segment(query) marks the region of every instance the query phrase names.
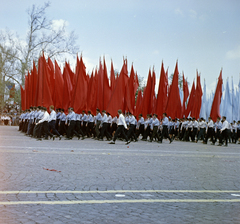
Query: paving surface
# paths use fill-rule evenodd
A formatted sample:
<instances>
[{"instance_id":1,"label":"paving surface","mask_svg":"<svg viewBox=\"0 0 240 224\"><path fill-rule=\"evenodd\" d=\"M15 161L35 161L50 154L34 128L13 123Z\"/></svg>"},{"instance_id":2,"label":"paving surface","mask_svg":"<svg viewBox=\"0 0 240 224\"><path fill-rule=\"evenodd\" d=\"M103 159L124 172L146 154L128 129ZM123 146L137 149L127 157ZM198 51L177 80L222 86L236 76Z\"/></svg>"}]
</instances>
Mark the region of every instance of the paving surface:
<instances>
[{"instance_id":1,"label":"paving surface","mask_svg":"<svg viewBox=\"0 0 240 224\"><path fill-rule=\"evenodd\" d=\"M110 145L105 141L101 142L91 139L79 140L75 139L71 141L61 140L36 141L17 131L18 127L0 126L0 223L86 223L222 223L240 223L240 145L231 144L227 147L221 147L192 143L174 141L172 144L168 144L168 140L164 140L162 144L143 142L131 143L128 147L121 141L116 141L116 145Z\"/></svg>"}]
</instances>

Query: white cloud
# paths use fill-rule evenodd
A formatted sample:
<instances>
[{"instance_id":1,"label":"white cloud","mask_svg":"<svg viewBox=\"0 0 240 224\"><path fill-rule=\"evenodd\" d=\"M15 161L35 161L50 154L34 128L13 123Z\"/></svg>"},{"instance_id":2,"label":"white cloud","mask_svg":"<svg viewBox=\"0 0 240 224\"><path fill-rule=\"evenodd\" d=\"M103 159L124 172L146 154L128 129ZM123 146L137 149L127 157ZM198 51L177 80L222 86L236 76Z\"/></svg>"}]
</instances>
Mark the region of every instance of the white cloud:
<instances>
[{"instance_id":1,"label":"white cloud","mask_svg":"<svg viewBox=\"0 0 240 224\"><path fill-rule=\"evenodd\" d=\"M62 19L58 19L60 20L52 20L52 28L53 30L57 30L61 29L65 24L67 27L69 23L66 21Z\"/></svg>"},{"instance_id":2,"label":"white cloud","mask_svg":"<svg viewBox=\"0 0 240 224\"><path fill-rule=\"evenodd\" d=\"M196 19L197 17L197 12L195 10L191 9L190 11L189 9L189 14L192 19Z\"/></svg>"},{"instance_id":3,"label":"white cloud","mask_svg":"<svg viewBox=\"0 0 240 224\"><path fill-rule=\"evenodd\" d=\"M174 11L176 15L184 16L184 15L183 11L178 8L179 9L175 9L175 11Z\"/></svg>"},{"instance_id":4,"label":"white cloud","mask_svg":"<svg viewBox=\"0 0 240 224\"><path fill-rule=\"evenodd\" d=\"M240 45L235 49L231 50L226 53L227 60L228 59L239 59L240 57Z\"/></svg>"},{"instance_id":5,"label":"white cloud","mask_svg":"<svg viewBox=\"0 0 240 224\"><path fill-rule=\"evenodd\" d=\"M154 55L158 55L159 53L159 51L158 50L154 50L153 53Z\"/></svg>"}]
</instances>

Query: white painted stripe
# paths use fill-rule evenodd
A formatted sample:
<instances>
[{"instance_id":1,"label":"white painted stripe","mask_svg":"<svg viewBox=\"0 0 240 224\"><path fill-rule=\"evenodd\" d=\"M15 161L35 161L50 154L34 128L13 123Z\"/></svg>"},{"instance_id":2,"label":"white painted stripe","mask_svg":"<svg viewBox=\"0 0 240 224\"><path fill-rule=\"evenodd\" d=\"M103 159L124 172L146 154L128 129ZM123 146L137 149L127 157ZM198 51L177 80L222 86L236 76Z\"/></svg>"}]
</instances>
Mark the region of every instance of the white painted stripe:
<instances>
[{"instance_id":1,"label":"white painted stripe","mask_svg":"<svg viewBox=\"0 0 240 224\"><path fill-rule=\"evenodd\" d=\"M240 190L117 190L97 191L75 191L67 190L63 191L59 190L51 190L47 191L0 191L0 194L51 194L49 193L56 194L98 194L125 193L240 193Z\"/></svg>"},{"instance_id":2,"label":"white painted stripe","mask_svg":"<svg viewBox=\"0 0 240 224\"><path fill-rule=\"evenodd\" d=\"M0 205L19 205L23 204L25 205L30 204L28 205L37 204L55 205L72 204L103 204L122 203L240 203L240 199L153 199L155 200L147 199L140 199L138 200L88 200L62 201L24 201L0 202Z\"/></svg>"}]
</instances>

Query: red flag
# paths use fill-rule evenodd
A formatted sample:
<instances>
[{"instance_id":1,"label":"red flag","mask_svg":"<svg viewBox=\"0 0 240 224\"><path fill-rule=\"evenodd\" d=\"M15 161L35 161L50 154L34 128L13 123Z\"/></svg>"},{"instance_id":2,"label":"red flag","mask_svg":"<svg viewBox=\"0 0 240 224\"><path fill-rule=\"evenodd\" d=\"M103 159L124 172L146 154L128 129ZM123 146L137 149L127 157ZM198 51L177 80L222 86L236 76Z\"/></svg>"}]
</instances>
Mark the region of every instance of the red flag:
<instances>
[{"instance_id":1,"label":"red flag","mask_svg":"<svg viewBox=\"0 0 240 224\"><path fill-rule=\"evenodd\" d=\"M112 94L108 105L107 110L112 116L116 116L117 114L118 109L120 109L124 111L124 99L126 83L128 79L127 65L125 59L118 79L117 80L116 85Z\"/></svg>"},{"instance_id":2,"label":"red flag","mask_svg":"<svg viewBox=\"0 0 240 224\"><path fill-rule=\"evenodd\" d=\"M107 73L107 69L105 61L105 57L103 60L104 60L103 76L103 108L105 111L107 107L111 96L111 87L109 85L109 81Z\"/></svg>"},{"instance_id":3,"label":"red flag","mask_svg":"<svg viewBox=\"0 0 240 224\"><path fill-rule=\"evenodd\" d=\"M155 112L155 106L156 100L155 91L156 77L155 72L153 67L152 75L152 79L151 90L150 107L150 112L148 113L152 113L151 114Z\"/></svg>"},{"instance_id":4,"label":"red flag","mask_svg":"<svg viewBox=\"0 0 240 224\"><path fill-rule=\"evenodd\" d=\"M49 74L49 87L51 92L52 100L54 97L54 93L55 83L55 79L54 66L52 61L48 56L48 61L47 65Z\"/></svg>"},{"instance_id":5,"label":"red flag","mask_svg":"<svg viewBox=\"0 0 240 224\"><path fill-rule=\"evenodd\" d=\"M34 60L33 62L33 66L32 75L32 104L35 106L40 106L38 105L37 105L36 98L37 94L38 74L35 64Z\"/></svg>"},{"instance_id":6,"label":"red flag","mask_svg":"<svg viewBox=\"0 0 240 224\"><path fill-rule=\"evenodd\" d=\"M25 91L20 84L21 90L21 105L22 111L26 110L26 102L25 95Z\"/></svg>"},{"instance_id":7,"label":"red flag","mask_svg":"<svg viewBox=\"0 0 240 224\"><path fill-rule=\"evenodd\" d=\"M101 61L99 61L99 69L97 75L98 76L97 81L97 107L101 112L104 108L103 107L103 102L104 98L103 93L103 80L104 75Z\"/></svg>"},{"instance_id":8,"label":"red flag","mask_svg":"<svg viewBox=\"0 0 240 224\"><path fill-rule=\"evenodd\" d=\"M72 86L70 78L68 71L68 70L65 65L64 69L63 74L64 85L62 95L62 108L66 111L67 111L70 105L72 97Z\"/></svg>"},{"instance_id":9,"label":"red flag","mask_svg":"<svg viewBox=\"0 0 240 224\"><path fill-rule=\"evenodd\" d=\"M222 77L222 71L221 69L220 74L218 80L218 81L214 97L211 110L210 116L215 123L217 119L217 117L221 117L220 112L220 108L222 93L222 86L223 82Z\"/></svg>"},{"instance_id":10,"label":"red flag","mask_svg":"<svg viewBox=\"0 0 240 224\"><path fill-rule=\"evenodd\" d=\"M62 95L64 88L64 82L63 75L62 75L60 67L59 67L57 62L55 59L55 81L54 98L54 104L56 108L62 108L63 103L63 99Z\"/></svg>"},{"instance_id":11,"label":"red flag","mask_svg":"<svg viewBox=\"0 0 240 224\"><path fill-rule=\"evenodd\" d=\"M179 75L178 68L178 63L176 63L176 65L172 82L170 91L166 108L167 115L173 118L181 118L182 116L182 108L180 96L179 92L178 81L178 73Z\"/></svg>"},{"instance_id":12,"label":"red flag","mask_svg":"<svg viewBox=\"0 0 240 224\"><path fill-rule=\"evenodd\" d=\"M32 78L33 80L32 76L33 77L28 71L28 80L29 84L28 82L29 88L28 92L29 100L29 107L33 106L32 99L33 98L32 89L33 83L31 82L33 82Z\"/></svg>"},{"instance_id":13,"label":"red flag","mask_svg":"<svg viewBox=\"0 0 240 224\"><path fill-rule=\"evenodd\" d=\"M183 75L183 91L184 95L183 104L183 114L186 118L186 113L185 115L186 111L186 102L189 96L189 91L188 84L184 77L184 72Z\"/></svg>"},{"instance_id":14,"label":"red flag","mask_svg":"<svg viewBox=\"0 0 240 224\"><path fill-rule=\"evenodd\" d=\"M72 104L74 109L76 113L82 113L82 110L87 110L87 83L88 85L87 81L86 68L82 60L82 56L80 59L80 64L79 73L77 76L77 80L73 96L73 100Z\"/></svg>"},{"instance_id":15,"label":"red flag","mask_svg":"<svg viewBox=\"0 0 240 224\"><path fill-rule=\"evenodd\" d=\"M142 102L142 103L141 107L142 105L141 112L143 117L146 117L147 115L147 114L151 113L151 107L150 102L151 104L151 98L152 84L152 80L150 68L149 71L147 83L146 87L144 91Z\"/></svg>"},{"instance_id":16,"label":"red flag","mask_svg":"<svg viewBox=\"0 0 240 224\"><path fill-rule=\"evenodd\" d=\"M43 74L41 63L42 65L42 57L40 57L38 61L38 75L36 92L35 101L35 105L38 106L42 106L42 98L43 88L42 90L43 86L43 78L42 74Z\"/></svg>"},{"instance_id":17,"label":"red flag","mask_svg":"<svg viewBox=\"0 0 240 224\"><path fill-rule=\"evenodd\" d=\"M42 91L43 89L42 98L42 105L47 108L49 108L50 105L53 105L51 90L49 84L47 77L49 77L51 76L47 73L49 73L49 69L46 61L44 55L42 57L42 61L41 66L43 67L41 71L43 72L42 77L43 75L43 80Z\"/></svg>"},{"instance_id":18,"label":"red flag","mask_svg":"<svg viewBox=\"0 0 240 224\"><path fill-rule=\"evenodd\" d=\"M140 89L138 92L138 93L136 105L135 113L134 113L136 117L141 113L141 109L142 99L142 93Z\"/></svg>"},{"instance_id":19,"label":"red flag","mask_svg":"<svg viewBox=\"0 0 240 224\"><path fill-rule=\"evenodd\" d=\"M134 78L135 74L134 69L132 64L130 75L130 79L129 77L128 81L125 91L125 97L126 107L125 109L133 114L134 112L135 99L134 84Z\"/></svg>"},{"instance_id":20,"label":"red flag","mask_svg":"<svg viewBox=\"0 0 240 224\"><path fill-rule=\"evenodd\" d=\"M200 80L200 76L198 75L198 71L197 73L197 83L195 95L195 98L192 113L191 111L191 116L196 118L197 120L199 117L201 108L202 100L202 96L203 94Z\"/></svg>"},{"instance_id":21,"label":"red flag","mask_svg":"<svg viewBox=\"0 0 240 224\"><path fill-rule=\"evenodd\" d=\"M190 113L193 109L193 108L195 101L195 91L196 93L195 85L195 81L193 81L193 82L190 95L187 105L187 110L185 112L185 116L188 117ZM192 114L191 115L192 117Z\"/></svg>"},{"instance_id":22,"label":"red flag","mask_svg":"<svg viewBox=\"0 0 240 224\"><path fill-rule=\"evenodd\" d=\"M161 70L159 84L158 93L156 103L156 107L155 111L161 119L162 117L162 115L165 111L167 103L168 97L167 95L168 91L168 80L167 73L165 73L163 63L162 61Z\"/></svg>"},{"instance_id":23,"label":"red flag","mask_svg":"<svg viewBox=\"0 0 240 224\"><path fill-rule=\"evenodd\" d=\"M29 107L29 76L27 75L25 75L25 101L26 99L25 104L26 109L29 109L30 105ZM29 72L28 73L29 75Z\"/></svg>"},{"instance_id":24,"label":"red flag","mask_svg":"<svg viewBox=\"0 0 240 224\"><path fill-rule=\"evenodd\" d=\"M111 91L113 91L115 87L116 82L114 68L113 67L113 63L111 60L111 73L110 77L111 85Z\"/></svg>"}]
</instances>

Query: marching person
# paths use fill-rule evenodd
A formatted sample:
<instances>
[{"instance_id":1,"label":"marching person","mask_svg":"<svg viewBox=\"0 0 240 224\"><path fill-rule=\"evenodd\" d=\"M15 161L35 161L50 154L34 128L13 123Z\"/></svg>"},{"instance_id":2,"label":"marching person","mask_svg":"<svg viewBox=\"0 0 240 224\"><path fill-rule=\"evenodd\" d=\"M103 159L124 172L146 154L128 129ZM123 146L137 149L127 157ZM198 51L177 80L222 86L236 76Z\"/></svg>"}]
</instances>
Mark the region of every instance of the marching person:
<instances>
[{"instance_id":1,"label":"marching person","mask_svg":"<svg viewBox=\"0 0 240 224\"><path fill-rule=\"evenodd\" d=\"M213 121L211 117L209 117L207 125L206 136L205 141L204 139L203 144L207 144L208 139L211 138L211 141L214 142L214 138L213 140L214 134L214 125Z\"/></svg>"},{"instance_id":2,"label":"marching person","mask_svg":"<svg viewBox=\"0 0 240 224\"><path fill-rule=\"evenodd\" d=\"M124 131L124 128L127 129L127 125L126 124L125 119L122 113L122 110L118 110L119 119L118 122L118 126L113 138L113 142L112 140L109 144L115 144L115 142L119 134L122 134L126 140L127 141L126 144L129 144L130 142L127 136Z\"/></svg>"},{"instance_id":3,"label":"marching person","mask_svg":"<svg viewBox=\"0 0 240 224\"><path fill-rule=\"evenodd\" d=\"M103 141L104 134L106 136L108 141L112 140L111 139L111 136L109 132L108 131L108 118L105 110L103 110L102 113L101 128L101 133L99 139L101 141Z\"/></svg>"},{"instance_id":4,"label":"marching person","mask_svg":"<svg viewBox=\"0 0 240 224\"><path fill-rule=\"evenodd\" d=\"M225 146L228 146L228 131L229 123L227 121L225 116L223 116L222 119L223 120L222 127L220 131L222 139L225 139Z\"/></svg>"},{"instance_id":5,"label":"marching person","mask_svg":"<svg viewBox=\"0 0 240 224\"><path fill-rule=\"evenodd\" d=\"M166 113L163 113L162 126L163 129L162 130L161 141L160 139L161 143L164 137L165 137L169 139L169 144L171 144L173 140L169 137L168 130L168 123L169 121Z\"/></svg>"},{"instance_id":6,"label":"marching person","mask_svg":"<svg viewBox=\"0 0 240 224\"><path fill-rule=\"evenodd\" d=\"M96 111L95 124L96 139L98 139L100 134L100 132L99 128L101 123L102 117L99 109L97 107Z\"/></svg>"},{"instance_id":7,"label":"marching person","mask_svg":"<svg viewBox=\"0 0 240 224\"><path fill-rule=\"evenodd\" d=\"M153 140L153 138L157 138L158 142L161 143L163 142L159 139L161 139L158 133L158 128L160 124L160 123L157 117L157 114L153 114L153 118L151 126L152 132L152 134L150 138L149 142L152 142Z\"/></svg>"},{"instance_id":8,"label":"marching person","mask_svg":"<svg viewBox=\"0 0 240 224\"><path fill-rule=\"evenodd\" d=\"M62 137L62 135L56 130L55 126L56 128L56 116L57 118L56 113L54 110L54 106L52 104L49 108L50 112L49 120L48 121L49 127L49 131L52 130L52 133L58 136L59 138L60 141Z\"/></svg>"}]
</instances>

